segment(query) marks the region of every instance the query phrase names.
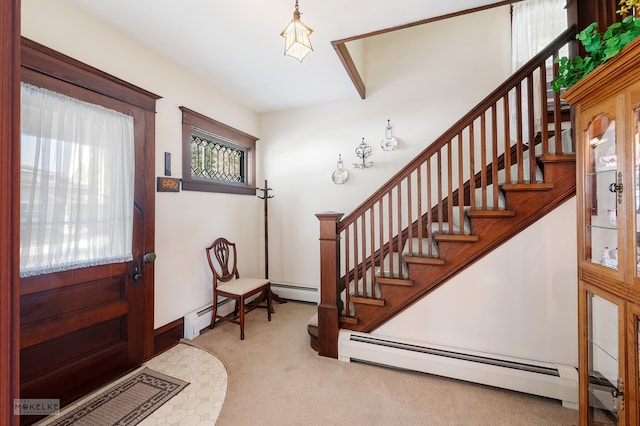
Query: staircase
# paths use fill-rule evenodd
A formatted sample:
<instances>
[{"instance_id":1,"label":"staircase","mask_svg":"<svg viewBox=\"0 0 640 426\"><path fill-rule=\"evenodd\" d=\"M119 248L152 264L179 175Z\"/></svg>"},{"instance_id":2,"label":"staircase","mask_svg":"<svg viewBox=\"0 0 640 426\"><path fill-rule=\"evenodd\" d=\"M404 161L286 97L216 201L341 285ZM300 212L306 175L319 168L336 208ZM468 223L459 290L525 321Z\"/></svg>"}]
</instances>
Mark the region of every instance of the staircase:
<instances>
[{"instance_id":1,"label":"staircase","mask_svg":"<svg viewBox=\"0 0 640 426\"><path fill-rule=\"evenodd\" d=\"M321 254L321 292L317 320L308 324L312 345L322 355L336 358L339 328L363 332L372 331L473 263L554 209L575 194L575 156L567 105L562 103L558 94L548 92L549 83L558 72L554 60L562 48L575 38L575 29L571 27L476 106L350 214L343 218L341 213L319 213Z\"/></svg>"}]
</instances>

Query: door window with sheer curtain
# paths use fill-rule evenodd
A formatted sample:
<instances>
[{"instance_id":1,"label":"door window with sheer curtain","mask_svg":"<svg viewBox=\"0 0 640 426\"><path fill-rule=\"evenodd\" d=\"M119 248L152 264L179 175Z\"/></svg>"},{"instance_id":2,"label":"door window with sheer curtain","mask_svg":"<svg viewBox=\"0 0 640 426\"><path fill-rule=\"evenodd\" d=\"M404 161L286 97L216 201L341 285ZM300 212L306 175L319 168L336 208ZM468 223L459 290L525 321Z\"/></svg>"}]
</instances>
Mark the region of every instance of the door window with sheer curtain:
<instances>
[{"instance_id":1,"label":"door window with sheer curtain","mask_svg":"<svg viewBox=\"0 0 640 426\"><path fill-rule=\"evenodd\" d=\"M132 260L132 250L134 183L135 175L133 118L116 111L82 101L49 90L22 83L21 88L21 126L20 273L22 277Z\"/></svg>"}]
</instances>

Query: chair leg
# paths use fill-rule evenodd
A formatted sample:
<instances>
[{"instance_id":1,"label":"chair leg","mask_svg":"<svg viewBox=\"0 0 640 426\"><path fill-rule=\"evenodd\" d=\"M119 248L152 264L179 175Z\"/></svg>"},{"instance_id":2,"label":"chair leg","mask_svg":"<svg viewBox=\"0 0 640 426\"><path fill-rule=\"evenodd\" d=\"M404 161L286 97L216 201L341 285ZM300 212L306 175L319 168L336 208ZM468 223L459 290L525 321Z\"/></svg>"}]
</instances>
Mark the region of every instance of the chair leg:
<instances>
[{"instance_id":1,"label":"chair leg","mask_svg":"<svg viewBox=\"0 0 640 426\"><path fill-rule=\"evenodd\" d=\"M210 327L212 329L214 328L217 315L217 297L214 293L212 308L212 317Z\"/></svg>"},{"instance_id":2,"label":"chair leg","mask_svg":"<svg viewBox=\"0 0 640 426\"><path fill-rule=\"evenodd\" d=\"M240 318L241 340L244 340L244 329L245 311L244 298L241 297L237 302L238 306L239 304Z\"/></svg>"},{"instance_id":3,"label":"chair leg","mask_svg":"<svg viewBox=\"0 0 640 426\"><path fill-rule=\"evenodd\" d=\"M267 307L268 317L268 321L271 321L272 305L272 300L270 288L268 289L267 290Z\"/></svg>"}]
</instances>

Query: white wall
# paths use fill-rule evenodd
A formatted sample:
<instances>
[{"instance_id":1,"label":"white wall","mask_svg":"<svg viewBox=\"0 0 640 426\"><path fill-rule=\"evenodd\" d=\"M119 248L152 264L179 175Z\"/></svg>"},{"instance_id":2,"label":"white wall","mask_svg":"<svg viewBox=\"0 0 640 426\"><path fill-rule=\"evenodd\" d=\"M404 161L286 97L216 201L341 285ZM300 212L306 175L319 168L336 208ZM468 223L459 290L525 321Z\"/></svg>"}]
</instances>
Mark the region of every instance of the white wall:
<instances>
[{"instance_id":1,"label":"white wall","mask_svg":"<svg viewBox=\"0 0 640 426\"><path fill-rule=\"evenodd\" d=\"M577 302L576 199L572 198L436 290L430 295L376 330L374 334L418 341L545 362L577 366Z\"/></svg>"},{"instance_id":2,"label":"white wall","mask_svg":"<svg viewBox=\"0 0 640 426\"><path fill-rule=\"evenodd\" d=\"M330 211L349 213L431 142L500 84L510 73L510 7L501 7L406 30L402 35L393 33L378 36L364 43L364 70L360 69L367 89L367 99L260 115L260 129L264 144L264 171L275 196L270 205L270 274L272 281L319 287L319 226L315 213ZM431 296L422 300L376 331L380 335L530 359L575 365L577 357L576 324L576 272L575 202L570 201L448 283ZM349 166L356 160L354 150L363 137L372 145L374 166L366 170L356 170ZM379 147L388 118L400 145L396 152L383 152ZM347 184L337 186L330 181L340 153L350 174Z\"/></svg>"},{"instance_id":3,"label":"white wall","mask_svg":"<svg viewBox=\"0 0 640 426\"><path fill-rule=\"evenodd\" d=\"M163 97L157 103L156 126L156 176L162 176L164 171L164 152L172 153L172 176L181 177L181 112L177 107L184 106L250 134L258 137L258 126L256 114L224 96L182 68L137 45L91 17L58 0L22 0L22 35ZM239 257L239 268L243 274L263 274L263 265L261 244L262 204L256 197L244 195L230 195L183 191L179 193L156 193L156 240L155 249L158 257L155 263L155 328L159 327L212 300L211 279L204 249L215 237L224 236L238 243Z\"/></svg>"},{"instance_id":4,"label":"white wall","mask_svg":"<svg viewBox=\"0 0 640 426\"><path fill-rule=\"evenodd\" d=\"M365 99L260 115L260 131L263 143L264 172L275 197L270 202L270 253L279 253L269 258L270 277L273 281L319 287L319 227L316 212L336 211L348 214L407 163L494 89L510 74L510 8L505 6L405 30L377 36L366 40L363 51L364 70L359 70L368 90ZM371 169L357 170L350 165L357 161L354 151L363 138L375 149L369 159L375 163ZM400 145L396 151L386 153L379 148L384 136L388 118ZM343 185L332 184L331 175L336 165L340 153L349 172L349 181ZM336 57L336 67L341 65Z\"/></svg>"}]
</instances>

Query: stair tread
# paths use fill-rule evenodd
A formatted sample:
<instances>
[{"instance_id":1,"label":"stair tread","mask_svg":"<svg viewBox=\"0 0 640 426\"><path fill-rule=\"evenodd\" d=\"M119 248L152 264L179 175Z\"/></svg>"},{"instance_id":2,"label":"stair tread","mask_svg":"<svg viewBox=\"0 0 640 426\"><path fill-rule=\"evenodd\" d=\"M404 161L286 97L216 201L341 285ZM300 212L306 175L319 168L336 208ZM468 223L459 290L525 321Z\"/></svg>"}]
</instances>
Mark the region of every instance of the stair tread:
<instances>
[{"instance_id":1,"label":"stair tread","mask_svg":"<svg viewBox=\"0 0 640 426\"><path fill-rule=\"evenodd\" d=\"M515 216L515 211L509 210L467 210L467 216L471 218L472 217L511 217Z\"/></svg>"},{"instance_id":2,"label":"stair tread","mask_svg":"<svg viewBox=\"0 0 640 426\"><path fill-rule=\"evenodd\" d=\"M358 318L354 316L350 316L340 315L339 320L340 322L348 324L358 324L359 322Z\"/></svg>"},{"instance_id":3,"label":"stair tread","mask_svg":"<svg viewBox=\"0 0 640 426\"><path fill-rule=\"evenodd\" d=\"M531 184L523 183L521 184L505 184L501 185L501 189L505 191L545 191L550 190L554 188L554 183L541 183Z\"/></svg>"},{"instance_id":4,"label":"stair tread","mask_svg":"<svg viewBox=\"0 0 640 426\"><path fill-rule=\"evenodd\" d=\"M380 284L389 285L401 286L405 286L409 287L413 285L413 280L404 279L400 278L388 277L376 277L376 283Z\"/></svg>"},{"instance_id":5,"label":"stair tread","mask_svg":"<svg viewBox=\"0 0 640 426\"><path fill-rule=\"evenodd\" d=\"M444 259L434 258L430 257L410 256L405 256L404 259L407 263L412 263L428 265L444 265L445 263Z\"/></svg>"},{"instance_id":6,"label":"stair tread","mask_svg":"<svg viewBox=\"0 0 640 426\"><path fill-rule=\"evenodd\" d=\"M435 234L433 237L436 241L441 242L476 242L480 239L477 235L461 234Z\"/></svg>"},{"instance_id":7,"label":"stair tread","mask_svg":"<svg viewBox=\"0 0 640 426\"><path fill-rule=\"evenodd\" d=\"M385 300L383 299L379 299L367 297L355 296L351 296L349 300L353 303L357 303L370 305L379 306L384 306L385 304Z\"/></svg>"}]
</instances>

